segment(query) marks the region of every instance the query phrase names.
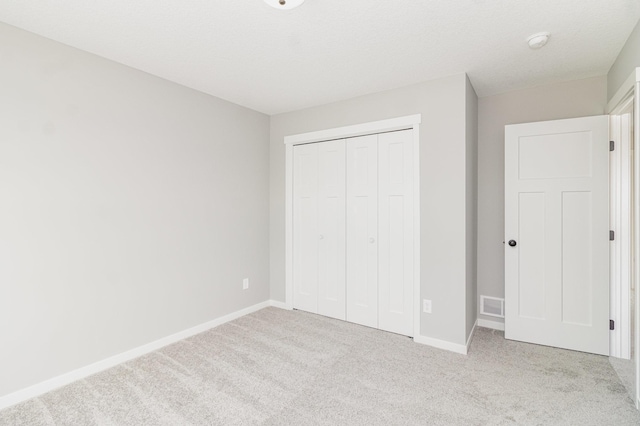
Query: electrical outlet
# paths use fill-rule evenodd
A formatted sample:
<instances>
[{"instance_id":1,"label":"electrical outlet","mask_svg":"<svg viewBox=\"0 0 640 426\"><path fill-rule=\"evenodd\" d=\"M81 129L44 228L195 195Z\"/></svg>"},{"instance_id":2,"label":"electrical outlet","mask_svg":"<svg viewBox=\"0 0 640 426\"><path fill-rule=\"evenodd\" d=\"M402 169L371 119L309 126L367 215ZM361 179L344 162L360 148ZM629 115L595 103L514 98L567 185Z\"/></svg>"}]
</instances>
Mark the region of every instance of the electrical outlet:
<instances>
[{"instance_id":1,"label":"electrical outlet","mask_svg":"<svg viewBox=\"0 0 640 426\"><path fill-rule=\"evenodd\" d=\"M424 299L423 302L423 311L426 313L432 313L432 301L430 300Z\"/></svg>"},{"instance_id":2,"label":"electrical outlet","mask_svg":"<svg viewBox=\"0 0 640 426\"><path fill-rule=\"evenodd\" d=\"M249 280L250 279L246 278L244 279L243 280L243 290L247 290L249 287Z\"/></svg>"}]
</instances>

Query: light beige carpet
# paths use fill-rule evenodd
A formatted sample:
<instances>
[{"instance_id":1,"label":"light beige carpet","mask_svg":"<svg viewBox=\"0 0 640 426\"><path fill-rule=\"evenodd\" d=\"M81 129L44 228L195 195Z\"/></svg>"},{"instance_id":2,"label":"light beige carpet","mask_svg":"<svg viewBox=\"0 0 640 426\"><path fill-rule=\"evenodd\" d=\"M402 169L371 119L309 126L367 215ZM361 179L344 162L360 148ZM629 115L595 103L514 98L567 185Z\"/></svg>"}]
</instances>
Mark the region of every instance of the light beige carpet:
<instances>
[{"instance_id":1,"label":"light beige carpet","mask_svg":"<svg viewBox=\"0 0 640 426\"><path fill-rule=\"evenodd\" d=\"M301 312L267 308L224 325L22 404L0 411L0 425L385 425L640 425L640 417L606 357L591 355L504 340L502 333L480 328L476 331L469 356L463 356L417 344L409 338Z\"/></svg>"}]
</instances>

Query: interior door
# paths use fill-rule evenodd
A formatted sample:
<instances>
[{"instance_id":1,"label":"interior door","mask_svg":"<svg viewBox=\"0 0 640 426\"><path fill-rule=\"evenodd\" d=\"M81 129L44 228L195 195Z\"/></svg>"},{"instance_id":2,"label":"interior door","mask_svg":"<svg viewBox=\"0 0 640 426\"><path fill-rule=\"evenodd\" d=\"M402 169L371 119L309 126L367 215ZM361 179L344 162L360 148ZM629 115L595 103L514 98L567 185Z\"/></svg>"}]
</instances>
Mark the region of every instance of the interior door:
<instances>
[{"instance_id":1,"label":"interior door","mask_svg":"<svg viewBox=\"0 0 640 426\"><path fill-rule=\"evenodd\" d=\"M414 197L413 193L414 181L414 169L412 130L397 131L378 135L378 201L379 209L378 216L379 224L378 236L379 240L378 249L378 328L413 337L413 292L414 282L413 278L414 264Z\"/></svg>"},{"instance_id":2,"label":"interior door","mask_svg":"<svg viewBox=\"0 0 640 426\"><path fill-rule=\"evenodd\" d=\"M378 176L377 172L378 164L378 134L347 139L346 147L347 169L347 286L347 321L378 328L378 272L377 268L378 246L377 242L378 234Z\"/></svg>"},{"instance_id":3,"label":"interior door","mask_svg":"<svg viewBox=\"0 0 640 426\"><path fill-rule=\"evenodd\" d=\"M318 159L319 163L318 184L318 210L319 232L318 241L319 245L318 286L318 314L344 320L346 316L345 277L346 272L345 233L346 216L345 211L346 176L345 163L345 140L335 140L326 142L318 143Z\"/></svg>"},{"instance_id":4,"label":"interior door","mask_svg":"<svg viewBox=\"0 0 640 426\"><path fill-rule=\"evenodd\" d=\"M604 355L609 353L609 218L608 169L609 161L608 116L598 116L574 119L505 126L505 338Z\"/></svg>"}]
</instances>

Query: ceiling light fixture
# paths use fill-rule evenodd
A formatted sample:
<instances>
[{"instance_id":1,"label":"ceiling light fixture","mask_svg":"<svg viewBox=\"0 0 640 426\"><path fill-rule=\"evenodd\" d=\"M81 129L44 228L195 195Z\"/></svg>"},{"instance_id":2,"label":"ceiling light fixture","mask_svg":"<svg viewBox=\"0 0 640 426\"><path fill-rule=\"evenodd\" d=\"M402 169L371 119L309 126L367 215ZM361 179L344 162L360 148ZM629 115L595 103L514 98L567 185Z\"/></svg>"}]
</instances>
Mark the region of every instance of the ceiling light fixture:
<instances>
[{"instance_id":1,"label":"ceiling light fixture","mask_svg":"<svg viewBox=\"0 0 640 426\"><path fill-rule=\"evenodd\" d=\"M550 34L547 32L540 32L542 33L537 33L532 35L528 37L527 41L531 49L539 49L547 44Z\"/></svg>"},{"instance_id":2,"label":"ceiling light fixture","mask_svg":"<svg viewBox=\"0 0 640 426\"><path fill-rule=\"evenodd\" d=\"M304 0L264 0L267 4L277 9L285 10L292 9L299 6L303 3L304 3Z\"/></svg>"}]
</instances>

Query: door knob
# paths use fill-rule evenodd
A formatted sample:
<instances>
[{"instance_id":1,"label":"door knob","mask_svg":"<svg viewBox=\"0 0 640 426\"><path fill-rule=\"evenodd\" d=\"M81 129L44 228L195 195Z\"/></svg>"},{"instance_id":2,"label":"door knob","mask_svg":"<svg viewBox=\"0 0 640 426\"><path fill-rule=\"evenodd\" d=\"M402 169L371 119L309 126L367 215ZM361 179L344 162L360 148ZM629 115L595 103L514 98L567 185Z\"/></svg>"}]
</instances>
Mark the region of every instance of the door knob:
<instances>
[{"instance_id":1,"label":"door knob","mask_svg":"<svg viewBox=\"0 0 640 426\"><path fill-rule=\"evenodd\" d=\"M324 235L322 234L320 234L319 238L320 240L324 239Z\"/></svg>"},{"instance_id":2,"label":"door knob","mask_svg":"<svg viewBox=\"0 0 640 426\"><path fill-rule=\"evenodd\" d=\"M375 238L371 237L370 236L369 241L371 244L375 243Z\"/></svg>"},{"instance_id":3,"label":"door knob","mask_svg":"<svg viewBox=\"0 0 640 426\"><path fill-rule=\"evenodd\" d=\"M512 247L515 247L517 244L518 243L514 240L509 240L508 245Z\"/></svg>"}]
</instances>

